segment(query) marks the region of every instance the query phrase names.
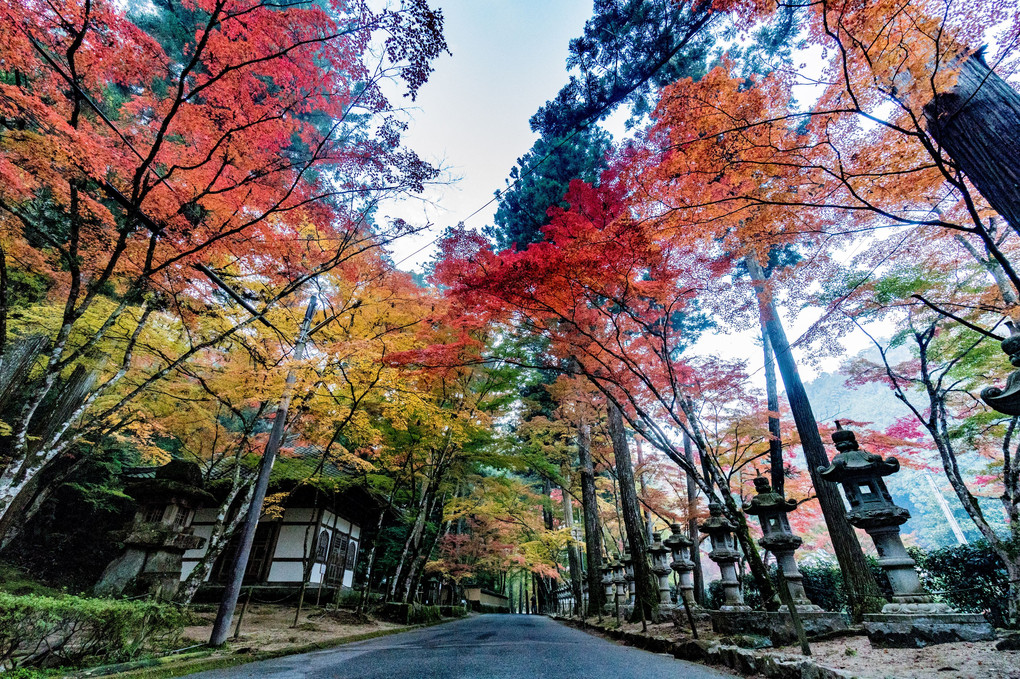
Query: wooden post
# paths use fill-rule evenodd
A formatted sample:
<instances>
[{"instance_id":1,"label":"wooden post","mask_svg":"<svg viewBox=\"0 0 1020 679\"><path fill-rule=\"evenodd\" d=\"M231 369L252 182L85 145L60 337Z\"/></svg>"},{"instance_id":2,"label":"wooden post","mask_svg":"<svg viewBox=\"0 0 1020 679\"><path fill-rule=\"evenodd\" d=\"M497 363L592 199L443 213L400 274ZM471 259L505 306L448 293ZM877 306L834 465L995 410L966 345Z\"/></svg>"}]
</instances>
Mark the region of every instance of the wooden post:
<instances>
[{"instance_id":1,"label":"wooden post","mask_svg":"<svg viewBox=\"0 0 1020 679\"><path fill-rule=\"evenodd\" d=\"M241 612L238 617L234 632L233 638L237 640L240 636L240 632L242 623L249 606L252 597L254 586L250 586L248 590L247 596L243 605Z\"/></svg>"}]
</instances>

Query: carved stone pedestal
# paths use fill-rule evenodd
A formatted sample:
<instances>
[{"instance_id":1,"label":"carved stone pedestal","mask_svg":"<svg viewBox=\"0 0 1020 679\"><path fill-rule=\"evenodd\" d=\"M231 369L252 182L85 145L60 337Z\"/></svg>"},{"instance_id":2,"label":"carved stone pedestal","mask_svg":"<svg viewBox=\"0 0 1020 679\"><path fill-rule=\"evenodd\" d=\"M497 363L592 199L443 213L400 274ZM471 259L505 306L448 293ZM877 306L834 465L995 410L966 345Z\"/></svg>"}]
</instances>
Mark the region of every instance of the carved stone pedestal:
<instances>
[{"instance_id":1,"label":"carved stone pedestal","mask_svg":"<svg viewBox=\"0 0 1020 679\"><path fill-rule=\"evenodd\" d=\"M670 567L678 574L679 584L679 594L693 612L700 608L694 595L694 586L693 573L695 566L693 562L686 554L693 544L692 540L683 533L683 526L679 523L672 523L671 528L671 535L663 542L672 551L672 560Z\"/></svg>"},{"instance_id":2,"label":"carved stone pedestal","mask_svg":"<svg viewBox=\"0 0 1020 679\"><path fill-rule=\"evenodd\" d=\"M741 556L736 547L736 541L733 533L734 527L723 515L723 507L720 503L709 502L710 517L699 527L699 531L709 535L713 548L708 557L717 564L720 570L723 593L723 603L719 609L723 612L742 612L752 610L744 603L735 565Z\"/></svg>"},{"instance_id":3,"label":"carved stone pedestal","mask_svg":"<svg viewBox=\"0 0 1020 679\"><path fill-rule=\"evenodd\" d=\"M931 645L964 641L991 640L995 638L995 632L991 624L980 614L955 612L945 604L922 603L918 604L887 604L881 613L864 615L864 626L872 646L887 648L919 648Z\"/></svg>"},{"instance_id":4,"label":"carved stone pedestal","mask_svg":"<svg viewBox=\"0 0 1020 679\"><path fill-rule=\"evenodd\" d=\"M741 634L768 636L775 646L787 645L798 641L790 613L784 611L773 612L749 611L710 611L713 630L722 634ZM820 610L798 611L807 636L811 637L833 633L847 629L847 623L841 615Z\"/></svg>"},{"instance_id":5,"label":"carved stone pedestal","mask_svg":"<svg viewBox=\"0 0 1020 679\"><path fill-rule=\"evenodd\" d=\"M660 533L656 532L653 536L653 541L649 549L652 565L652 572L656 577L660 605L671 606L672 600L668 578L671 571L669 556L670 552L669 548L664 545Z\"/></svg>"},{"instance_id":6,"label":"carved stone pedestal","mask_svg":"<svg viewBox=\"0 0 1020 679\"><path fill-rule=\"evenodd\" d=\"M809 600L803 587L803 577L796 563L794 553L802 544L802 539L792 533L787 514L797 508L797 502L788 500L780 493L774 492L768 479L761 477L753 479L757 494L748 505L743 506L746 514L758 516L764 535L757 542L775 555L792 600L797 610L803 612L822 612L821 608Z\"/></svg>"},{"instance_id":7,"label":"carved stone pedestal","mask_svg":"<svg viewBox=\"0 0 1020 679\"><path fill-rule=\"evenodd\" d=\"M613 613L615 610L615 595L616 589L614 581L614 574L615 562L609 562L605 567L603 576L601 582L604 588L604 592L605 596L603 608L603 613Z\"/></svg>"}]
</instances>

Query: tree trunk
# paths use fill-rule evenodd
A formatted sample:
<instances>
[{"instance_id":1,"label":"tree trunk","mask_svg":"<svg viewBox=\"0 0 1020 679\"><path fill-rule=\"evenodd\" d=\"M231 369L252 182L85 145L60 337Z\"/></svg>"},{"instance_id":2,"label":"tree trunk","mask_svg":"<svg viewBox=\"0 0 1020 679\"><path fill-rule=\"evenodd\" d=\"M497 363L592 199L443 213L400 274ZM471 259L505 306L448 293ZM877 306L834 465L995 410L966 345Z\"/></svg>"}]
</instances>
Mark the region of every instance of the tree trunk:
<instances>
[{"instance_id":1,"label":"tree trunk","mask_svg":"<svg viewBox=\"0 0 1020 679\"><path fill-rule=\"evenodd\" d=\"M299 596L292 628L296 628L299 624L303 608L307 587L315 561L316 552L318 548L319 536L322 529L322 521L324 513L324 509L320 507L314 524L310 524L306 529L303 553L302 581L299 590ZM315 497L318 501L318 492Z\"/></svg>"},{"instance_id":2,"label":"tree trunk","mask_svg":"<svg viewBox=\"0 0 1020 679\"><path fill-rule=\"evenodd\" d=\"M949 155L989 203L1020 234L1020 120L1020 94L987 66L980 51L963 58L956 84L949 91L937 94L924 108L929 134Z\"/></svg>"},{"instance_id":3,"label":"tree trunk","mask_svg":"<svg viewBox=\"0 0 1020 679\"><path fill-rule=\"evenodd\" d=\"M688 519L687 523L688 537L692 542L690 549L690 558L694 565L693 577L694 581L694 594L696 602L700 605L705 606L705 586L700 547L700 534L698 530L698 490L696 481L691 474L687 472L686 476L688 511ZM690 437L685 432L683 436L684 444L684 456L690 468L694 470L695 464Z\"/></svg>"},{"instance_id":4,"label":"tree trunk","mask_svg":"<svg viewBox=\"0 0 1020 679\"><path fill-rule=\"evenodd\" d=\"M418 501L418 513L410 531L405 539L405 542L391 580L388 595L389 600L396 600L403 582L405 572L409 566L409 559L415 544L420 538L428 512L430 487L426 481Z\"/></svg>"},{"instance_id":5,"label":"tree trunk","mask_svg":"<svg viewBox=\"0 0 1020 679\"><path fill-rule=\"evenodd\" d=\"M257 526L260 519L274 461L285 435L287 416L297 377L294 367L288 370L284 391L278 406L272 430L261 460L253 494L245 520L241 527L240 542L214 623L209 646L222 646L226 641L247 565ZM315 311L317 298L313 296L309 301L294 349L295 363L302 360L311 322Z\"/></svg>"},{"instance_id":6,"label":"tree trunk","mask_svg":"<svg viewBox=\"0 0 1020 679\"><path fill-rule=\"evenodd\" d=\"M549 577L542 577L540 580L540 586L538 598L541 612L549 612L555 610L555 581ZM543 485L542 493L545 500L542 507L543 523L546 529L551 531L553 528L553 521L551 493L552 485L549 477L543 477L542 481Z\"/></svg>"},{"instance_id":7,"label":"tree trunk","mask_svg":"<svg viewBox=\"0 0 1020 679\"><path fill-rule=\"evenodd\" d=\"M245 519L254 489L253 480L249 479L242 485L235 485L219 508L207 545L206 551L178 589L174 599L178 603L186 605L190 603L235 533L237 529ZM237 514L228 521L227 518L239 492L246 487L247 491L239 503L240 509Z\"/></svg>"},{"instance_id":8,"label":"tree trunk","mask_svg":"<svg viewBox=\"0 0 1020 679\"><path fill-rule=\"evenodd\" d=\"M363 592L358 605L358 613L364 613L367 609L371 591L372 579L376 556L378 551L378 544L386 514L392 506L393 499L397 488L396 483L389 495L386 508L380 511L376 522L374 534L366 563L365 584ZM362 534L362 543L364 543L364 534Z\"/></svg>"},{"instance_id":9,"label":"tree trunk","mask_svg":"<svg viewBox=\"0 0 1020 679\"><path fill-rule=\"evenodd\" d=\"M583 611L582 584L582 574L576 545L572 542L568 542L567 547L571 589L575 604L575 610ZM573 510L571 497L566 486L561 488L564 525L573 540ZM569 477L564 479L565 484L569 484Z\"/></svg>"},{"instance_id":10,"label":"tree trunk","mask_svg":"<svg viewBox=\"0 0 1020 679\"><path fill-rule=\"evenodd\" d=\"M411 531L405 543L400 562L394 575L390 596L392 600L407 601L415 563L419 554L424 538L425 525L433 510L436 496L431 484L422 492L422 505Z\"/></svg>"},{"instance_id":11,"label":"tree trunk","mask_svg":"<svg viewBox=\"0 0 1020 679\"><path fill-rule=\"evenodd\" d=\"M775 370L774 355L772 344L763 320L761 326L764 360L764 373L766 386L767 406L770 413L768 417L770 474L771 485L774 491L780 495L784 494L785 479L779 413L779 405L778 388Z\"/></svg>"},{"instance_id":12,"label":"tree trunk","mask_svg":"<svg viewBox=\"0 0 1020 679\"><path fill-rule=\"evenodd\" d=\"M636 446L639 471L637 475L641 496L647 503L647 488L645 483L643 467L644 463L643 447L640 439L636 439ZM643 505L643 516L646 528L646 534L650 545L654 538L653 534L654 530L654 525L651 513L646 505Z\"/></svg>"},{"instance_id":13,"label":"tree trunk","mask_svg":"<svg viewBox=\"0 0 1020 679\"><path fill-rule=\"evenodd\" d=\"M636 587L635 606L632 620L657 620L658 597L657 586L653 581L648 558L646 536L640 512L629 448L621 412L615 404L609 402L608 425L613 447L623 518L628 545L633 562Z\"/></svg>"},{"instance_id":14,"label":"tree trunk","mask_svg":"<svg viewBox=\"0 0 1020 679\"><path fill-rule=\"evenodd\" d=\"M760 316L767 330L786 390L787 396L800 438L808 468L833 546L835 554L843 574L852 615L858 621L863 613L879 610L884 602L862 550L857 536L847 519L845 507L836 486L827 482L819 476L819 469L827 467L829 462L810 404L783 328L774 305L766 290L763 273L753 254L745 259L759 300Z\"/></svg>"},{"instance_id":15,"label":"tree trunk","mask_svg":"<svg viewBox=\"0 0 1020 679\"><path fill-rule=\"evenodd\" d=\"M405 598L405 602L412 600L420 585L425 572L425 567L429 558L434 552L440 540L450 532L451 522L442 523L442 514L445 503L445 495L443 500L437 503L439 510L439 520L442 525L436 532L436 534L428 544L427 548L422 550L414 564L411 576L409 580L408 594Z\"/></svg>"},{"instance_id":16,"label":"tree trunk","mask_svg":"<svg viewBox=\"0 0 1020 679\"><path fill-rule=\"evenodd\" d=\"M589 610L601 611L604 604L605 595L601 580L603 565L602 559L603 545L595 482L594 465L590 448L591 440L590 425L582 420L578 430L578 444L581 488L582 494L582 511L585 530L585 542L587 561L587 573Z\"/></svg>"}]
</instances>

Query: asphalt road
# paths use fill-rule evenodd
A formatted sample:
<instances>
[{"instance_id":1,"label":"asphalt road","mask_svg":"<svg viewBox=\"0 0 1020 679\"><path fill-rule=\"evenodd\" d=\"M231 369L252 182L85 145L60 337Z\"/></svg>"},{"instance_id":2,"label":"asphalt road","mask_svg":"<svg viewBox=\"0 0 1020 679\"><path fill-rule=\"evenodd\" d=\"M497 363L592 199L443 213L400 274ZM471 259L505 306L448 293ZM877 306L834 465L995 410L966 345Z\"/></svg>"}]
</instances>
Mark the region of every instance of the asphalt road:
<instances>
[{"instance_id":1,"label":"asphalt road","mask_svg":"<svg viewBox=\"0 0 1020 679\"><path fill-rule=\"evenodd\" d=\"M543 616L481 615L437 626L345 645L340 647L192 675L204 679L276 678L427 679L480 678L507 679L668 679L722 679L736 676L699 665L619 645L553 621Z\"/></svg>"}]
</instances>

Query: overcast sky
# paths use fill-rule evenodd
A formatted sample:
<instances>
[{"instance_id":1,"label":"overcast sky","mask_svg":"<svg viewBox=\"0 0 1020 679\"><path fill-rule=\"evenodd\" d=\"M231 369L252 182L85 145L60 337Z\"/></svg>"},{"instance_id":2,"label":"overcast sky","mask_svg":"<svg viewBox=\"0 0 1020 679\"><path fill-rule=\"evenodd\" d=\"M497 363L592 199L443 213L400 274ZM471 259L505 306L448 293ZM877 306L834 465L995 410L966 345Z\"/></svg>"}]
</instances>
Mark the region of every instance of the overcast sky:
<instances>
[{"instance_id":1,"label":"overcast sky","mask_svg":"<svg viewBox=\"0 0 1020 679\"><path fill-rule=\"evenodd\" d=\"M453 55L443 55L435 64L436 69L414 103L406 142L424 158L444 166L452 183L432 188L427 195L430 203L411 201L387 205L381 210L383 216L401 217L414 224L433 223L429 233L399 241L392 250L403 269L418 269L433 256L431 247L411 255L448 227L465 220L468 226L479 228L492 222L495 202L468 219L503 187L515 160L528 151L537 137L529 129L528 120L544 102L554 97L567 78L565 63L569 39L579 36L592 12L592 0L439 0L430 4L442 8L445 19L445 35Z\"/></svg>"}]
</instances>

